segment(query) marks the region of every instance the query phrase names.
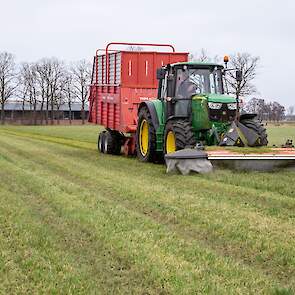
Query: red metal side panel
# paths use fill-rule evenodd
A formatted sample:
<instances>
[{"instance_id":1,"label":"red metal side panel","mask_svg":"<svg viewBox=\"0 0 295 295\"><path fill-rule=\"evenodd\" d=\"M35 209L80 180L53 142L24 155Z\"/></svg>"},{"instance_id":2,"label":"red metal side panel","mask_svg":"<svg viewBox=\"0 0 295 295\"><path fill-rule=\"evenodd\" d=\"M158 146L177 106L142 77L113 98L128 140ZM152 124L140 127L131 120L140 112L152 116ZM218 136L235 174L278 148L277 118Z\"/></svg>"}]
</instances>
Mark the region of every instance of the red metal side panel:
<instances>
[{"instance_id":1,"label":"red metal side panel","mask_svg":"<svg viewBox=\"0 0 295 295\"><path fill-rule=\"evenodd\" d=\"M137 88L121 87L121 123L119 131L124 132L135 132L137 123L137 112L139 104L143 101L148 100L156 99L157 95L157 89L153 88Z\"/></svg>"},{"instance_id":2,"label":"red metal side panel","mask_svg":"<svg viewBox=\"0 0 295 295\"><path fill-rule=\"evenodd\" d=\"M152 86L155 84L154 81L155 76L154 69L155 53L146 53L140 54L139 52L138 57L138 76L137 81L138 79L138 85L147 86Z\"/></svg>"},{"instance_id":3,"label":"red metal side panel","mask_svg":"<svg viewBox=\"0 0 295 295\"><path fill-rule=\"evenodd\" d=\"M138 65L137 54L136 54L132 52L124 52L124 56L122 53L121 60L121 85L137 85L138 83L137 76L138 78Z\"/></svg>"},{"instance_id":4,"label":"red metal side panel","mask_svg":"<svg viewBox=\"0 0 295 295\"><path fill-rule=\"evenodd\" d=\"M91 86L89 102L90 110L89 118L89 122L98 124L103 125L108 128L119 130L120 128L120 109L121 111L120 102L120 88L113 86Z\"/></svg>"},{"instance_id":5,"label":"red metal side panel","mask_svg":"<svg viewBox=\"0 0 295 295\"><path fill-rule=\"evenodd\" d=\"M157 94L157 89L153 88L128 88L100 86L91 86L90 107L90 112L89 121L109 128L123 132L136 132L137 116L137 112L140 102L156 98Z\"/></svg>"},{"instance_id":6,"label":"red metal side panel","mask_svg":"<svg viewBox=\"0 0 295 295\"><path fill-rule=\"evenodd\" d=\"M179 53L171 54L170 52L169 59L169 63L173 63L180 62L187 62L188 60L188 53Z\"/></svg>"},{"instance_id":7,"label":"red metal side panel","mask_svg":"<svg viewBox=\"0 0 295 295\"><path fill-rule=\"evenodd\" d=\"M156 70L162 66L171 63L186 61L188 60L188 53L182 53L145 52L128 52L122 51L120 54L114 55L113 64L109 71L112 84L116 81L120 82L120 86L106 85L104 79L102 79L105 67L104 60L106 59L101 58L100 70L98 67L99 83L90 85L90 90L89 105L90 109L89 116L89 122L99 124L111 129L117 130L123 132L136 132L137 112L140 102L156 98L158 82L156 79ZM121 79L118 77L121 72Z\"/></svg>"},{"instance_id":8,"label":"red metal side panel","mask_svg":"<svg viewBox=\"0 0 295 295\"><path fill-rule=\"evenodd\" d=\"M156 88L158 84L156 78L156 70L162 66L168 64L168 63L183 62L188 60L188 53L174 53L152 52L128 52L122 51L121 60L121 87Z\"/></svg>"}]
</instances>

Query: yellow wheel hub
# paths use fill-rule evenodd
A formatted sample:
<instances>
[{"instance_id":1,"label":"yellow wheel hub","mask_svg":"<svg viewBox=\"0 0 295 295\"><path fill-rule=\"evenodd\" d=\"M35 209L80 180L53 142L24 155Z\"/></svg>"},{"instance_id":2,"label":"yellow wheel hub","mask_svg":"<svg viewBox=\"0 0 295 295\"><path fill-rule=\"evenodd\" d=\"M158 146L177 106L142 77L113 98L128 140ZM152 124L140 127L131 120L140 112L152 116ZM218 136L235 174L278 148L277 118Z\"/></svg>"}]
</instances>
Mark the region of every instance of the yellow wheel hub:
<instances>
[{"instance_id":1,"label":"yellow wheel hub","mask_svg":"<svg viewBox=\"0 0 295 295\"><path fill-rule=\"evenodd\" d=\"M166 152L168 153L172 153L176 151L176 143L175 136L173 132L174 131L169 131L166 138Z\"/></svg>"},{"instance_id":2,"label":"yellow wheel hub","mask_svg":"<svg viewBox=\"0 0 295 295\"><path fill-rule=\"evenodd\" d=\"M144 119L141 123L140 125L139 142L141 154L144 156L146 156L148 152L149 136L149 126L148 122Z\"/></svg>"}]
</instances>

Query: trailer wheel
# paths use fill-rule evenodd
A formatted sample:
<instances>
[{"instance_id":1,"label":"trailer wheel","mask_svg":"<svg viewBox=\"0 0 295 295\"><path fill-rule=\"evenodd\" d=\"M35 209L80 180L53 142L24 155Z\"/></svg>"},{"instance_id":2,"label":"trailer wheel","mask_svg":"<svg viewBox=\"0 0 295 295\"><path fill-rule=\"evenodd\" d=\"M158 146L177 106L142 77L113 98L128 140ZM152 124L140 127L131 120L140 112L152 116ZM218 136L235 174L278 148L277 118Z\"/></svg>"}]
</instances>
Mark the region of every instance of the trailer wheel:
<instances>
[{"instance_id":1,"label":"trailer wheel","mask_svg":"<svg viewBox=\"0 0 295 295\"><path fill-rule=\"evenodd\" d=\"M112 130L107 130L109 131L105 131L103 149L105 154L112 154L116 155L120 154L121 150L122 142L121 137L122 137L120 133L116 131Z\"/></svg>"},{"instance_id":2,"label":"trailer wheel","mask_svg":"<svg viewBox=\"0 0 295 295\"><path fill-rule=\"evenodd\" d=\"M240 123L244 125L248 128L256 132L259 136L259 141L258 146L266 146L268 145L268 141L267 136L266 129L262 123L259 120L255 119L245 119L240 121Z\"/></svg>"},{"instance_id":3,"label":"trailer wheel","mask_svg":"<svg viewBox=\"0 0 295 295\"><path fill-rule=\"evenodd\" d=\"M165 154L170 153L186 148L191 148L195 146L196 144L196 140L194 136L193 130L190 122L186 120L172 120L168 121L165 128L164 137L164 152Z\"/></svg>"},{"instance_id":4,"label":"trailer wheel","mask_svg":"<svg viewBox=\"0 0 295 295\"><path fill-rule=\"evenodd\" d=\"M147 162L153 162L157 161L156 144L156 132L152 121L151 116L147 108L143 107L140 111L138 117L138 122L136 134L136 152L138 157L140 161Z\"/></svg>"},{"instance_id":5,"label":"trailer wheel","mask_svg":"<svg viewBox=\"0 0 295 295\"><path fill-rule=\"evenodd\" d=\"M104 132L100 132L98 138L98 142L97 147L98 145L98 150L99 152L104 153L104 146L105 132L107 131L102 131Z\"/></svg>"}]
</instances>

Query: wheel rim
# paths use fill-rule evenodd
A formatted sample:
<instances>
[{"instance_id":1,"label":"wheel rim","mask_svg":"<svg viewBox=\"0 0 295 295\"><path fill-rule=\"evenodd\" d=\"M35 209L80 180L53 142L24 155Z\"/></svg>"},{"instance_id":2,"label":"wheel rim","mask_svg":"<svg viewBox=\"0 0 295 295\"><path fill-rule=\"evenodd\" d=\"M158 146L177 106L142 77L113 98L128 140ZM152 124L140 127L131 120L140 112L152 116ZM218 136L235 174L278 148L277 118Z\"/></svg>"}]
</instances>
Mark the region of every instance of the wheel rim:
<instances>
[{"instance_id":1,"label":"wheel rim","mask_svg":"<svg viewBox=\"0 0 295 295\"><path fill-rule=\"evenodd\" d=\"M168 153L172 153L176 151L176 145L175 136L173 132L174 131L169 131L166 138L166 152Z\"/></svg>"},{"instance_id":2,"label":"wheel rim","mask_svg":"<svg viewBox=\"0 0 295 295\"><path fill-rule=\"evenodd\" d=\"M149 127L148 122L144 119L141 123L140 128L139 139L139 143L141 154L144 156L146 156L148 152L149 134Z\"/></svg>"}]
</instances>

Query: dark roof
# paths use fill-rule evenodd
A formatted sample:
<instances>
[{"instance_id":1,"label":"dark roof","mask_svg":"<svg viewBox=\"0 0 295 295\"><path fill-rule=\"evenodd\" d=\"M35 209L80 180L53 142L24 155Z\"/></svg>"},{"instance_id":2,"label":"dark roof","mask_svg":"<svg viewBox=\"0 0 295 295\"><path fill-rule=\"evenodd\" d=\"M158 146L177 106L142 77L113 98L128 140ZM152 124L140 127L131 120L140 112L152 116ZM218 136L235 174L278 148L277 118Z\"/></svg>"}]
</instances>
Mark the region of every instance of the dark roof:
<instances>
[{"instance_id":1,"label":"dark roof","mask_svg":"<svg viewBox=\"0 0 295 295\"><path fill-rule=\"evenodd\" d=\"M171 64L171 66L184 65L192 66L209 67L217 66L218 67L223 67L223 65L216 63L206 62L194 61L191 61L187 62L179 62Z\"/></svg>"},{"instance_id":2,"label":"dark roof","mask_svg":"<svg viewBox=\"0 0 295 295\"><path fill-rule=\"evenodd\" d=\"M7 102L4 107L5 110L10 111L22 111L23 109L23 103L20 101L13 101L11 102ZM72 111L81 111L81 108L82 104L77 102L73 103L72 103L71 107ZM30 105L27 101L24 106L24 110L29 111L29 110L33 110L33 105L30 106ZM60 106L60 110L63 111L69 111L69 107L68 104L64 104ZM39 110L41 109L41 105L39 102L37 105L37 110ZM85 111L88 111L88 104L85 104ZM44 110L46 106L44 104L43 109ZM57 109L55 105L54 110L56 110ZM52 106L49 106L49 110L51 107Z\"/></svg>"}]
</instances>

